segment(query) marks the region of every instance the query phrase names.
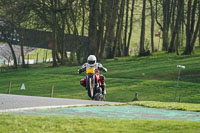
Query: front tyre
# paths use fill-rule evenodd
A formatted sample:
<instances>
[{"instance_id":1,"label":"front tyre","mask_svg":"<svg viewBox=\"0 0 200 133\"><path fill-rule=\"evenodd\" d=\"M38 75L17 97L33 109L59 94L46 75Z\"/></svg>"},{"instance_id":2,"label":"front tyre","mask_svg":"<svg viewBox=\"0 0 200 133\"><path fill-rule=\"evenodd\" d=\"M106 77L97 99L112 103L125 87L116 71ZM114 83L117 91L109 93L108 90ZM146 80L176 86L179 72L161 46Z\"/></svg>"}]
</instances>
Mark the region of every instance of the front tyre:
<instances>
[{"instance_id":1,"label":"front tyre","mask_svg":"<svg viewBox=\"0 0 200 133\"><path fill-rule=\"evenodd\" d=\"M104 95L99 93L96 93L95 97L94 95L94 100L99 101L104 101L105 99Z\"/></svg>"},{"instance_id":2,"label":"front tyre","mask_svg":"<svg viewBox=\"0 0 200 133\"><path fill-rule=\"evenodd\" d=\"M94 90L95 94L93 99L97 101L104 101L105 99L105 97L102 93L102 88L100 87L96 88L95 86L95 92Z\"/></svg>"}]
</instances>

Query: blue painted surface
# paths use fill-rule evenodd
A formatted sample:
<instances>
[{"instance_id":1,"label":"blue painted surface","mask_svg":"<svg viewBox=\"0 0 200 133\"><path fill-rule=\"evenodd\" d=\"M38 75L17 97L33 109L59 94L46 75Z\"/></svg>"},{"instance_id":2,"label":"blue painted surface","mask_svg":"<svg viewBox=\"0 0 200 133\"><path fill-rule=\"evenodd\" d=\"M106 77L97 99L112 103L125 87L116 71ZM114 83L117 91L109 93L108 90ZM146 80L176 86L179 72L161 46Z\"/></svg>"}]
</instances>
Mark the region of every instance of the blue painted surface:
<instances>
[{"instance_id":1,"label":"blue painted surface","mask_svg":"<svg viewBox=\"0 0 200 133\"><path fill-rule=\"evenodd\" d=\"M129 106L102 106L82 107L77 107L63 108L45 109L29 110L16 112L14 112L18 114L35 115L40 115L59 116L72 116L89 117L108 118L127 119L139 119L158 120L181 120L196 121L200 121L200 112L182 111L174 110L170 110L151 108L146 108L146 107L127 105Z\"/></svg>"}]
</instances>

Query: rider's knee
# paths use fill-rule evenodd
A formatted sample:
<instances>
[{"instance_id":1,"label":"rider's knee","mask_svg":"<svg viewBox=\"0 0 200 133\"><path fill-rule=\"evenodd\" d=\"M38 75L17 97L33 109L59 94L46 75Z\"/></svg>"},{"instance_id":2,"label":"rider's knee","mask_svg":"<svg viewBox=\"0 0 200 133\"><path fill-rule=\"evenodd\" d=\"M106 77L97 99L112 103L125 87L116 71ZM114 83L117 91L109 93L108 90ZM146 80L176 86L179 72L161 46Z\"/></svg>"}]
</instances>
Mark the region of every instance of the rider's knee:
<instances>
[{"instance_id":1,"label":"rider's knee","mask_svg":"<svg viewBox=\"0 0 200 133\"><path fill-rule=\"evenodd\" d=\"M102 75L100 75L100 79L103 80L105 80L105 77Z\"/></svg>"},{"instance_id":2,"label":"rider's knee","mask_svg":"<svg viewBox=\"0 0 200 133\"><path fill-rule=\"evenodd\" d=\"M80 81L80 85L83 85L81 86L86 87L86 83L85 79L81 79Z\"/></svg>"}]
</instances>

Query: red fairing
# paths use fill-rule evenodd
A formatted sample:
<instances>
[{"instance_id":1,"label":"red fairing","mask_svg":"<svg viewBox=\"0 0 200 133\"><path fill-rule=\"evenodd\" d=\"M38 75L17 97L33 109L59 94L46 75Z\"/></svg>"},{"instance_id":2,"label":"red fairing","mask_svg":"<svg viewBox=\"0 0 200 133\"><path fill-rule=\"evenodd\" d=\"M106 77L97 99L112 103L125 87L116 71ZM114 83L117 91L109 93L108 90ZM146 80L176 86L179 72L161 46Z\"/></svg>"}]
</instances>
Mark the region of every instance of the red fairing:
<instances>
[{"instance_id":1,"label":"red fairing","mask_svg":"<svg viewBox=\"0 0 200 133\"><path fill-rule=\"evenodd\" d=\"M101 80L99 73L99 70L95 70L96 83L97 82L99 82L101 86Z\"/></svg>"},{"instance_id":2,"label":"red fairing","mask_svg":"<svg viewBox=\"0 0 200 133\"><path fill-rule=\"evenodd\" d=\"M100 83L98 84L100 85L104 84L104 80L103 79L99 74L99 70L95 70L95 74L96 82ZM86 78L80 80L80 84L84 87L86 87Z\"/></svg>"}]
</instances>

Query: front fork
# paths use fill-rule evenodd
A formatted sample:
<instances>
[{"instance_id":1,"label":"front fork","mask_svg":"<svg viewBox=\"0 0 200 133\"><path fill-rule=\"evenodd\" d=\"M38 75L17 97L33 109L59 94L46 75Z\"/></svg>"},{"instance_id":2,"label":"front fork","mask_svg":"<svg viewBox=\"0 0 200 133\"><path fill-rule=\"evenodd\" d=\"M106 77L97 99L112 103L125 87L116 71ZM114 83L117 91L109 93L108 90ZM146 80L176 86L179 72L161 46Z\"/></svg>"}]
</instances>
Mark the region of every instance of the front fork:
<instances>
[{"instance_id":1,"label":"front fork","mask_svg":"<svg viewBox=\"0 0 200 133\"><path fill-rule=\"evenodd\" d=\"M95 75L87 75L87 79L86 77L87 81L86 87L87 89L90 93L91 99L94 95L95 81Z\"/></svg>"}]
</instances>

